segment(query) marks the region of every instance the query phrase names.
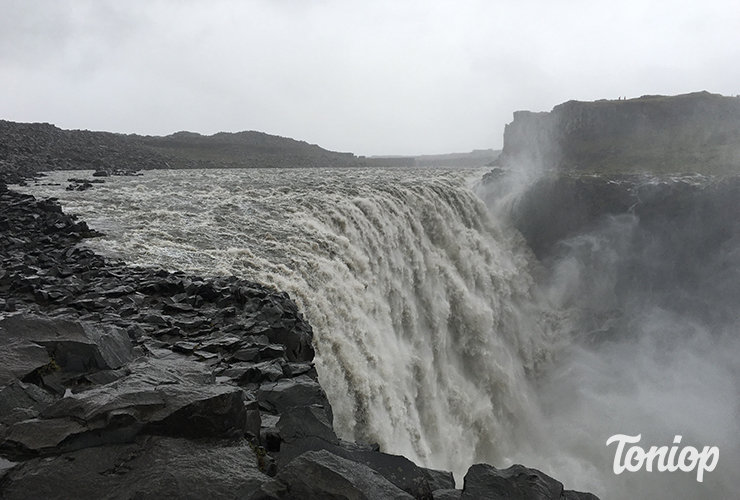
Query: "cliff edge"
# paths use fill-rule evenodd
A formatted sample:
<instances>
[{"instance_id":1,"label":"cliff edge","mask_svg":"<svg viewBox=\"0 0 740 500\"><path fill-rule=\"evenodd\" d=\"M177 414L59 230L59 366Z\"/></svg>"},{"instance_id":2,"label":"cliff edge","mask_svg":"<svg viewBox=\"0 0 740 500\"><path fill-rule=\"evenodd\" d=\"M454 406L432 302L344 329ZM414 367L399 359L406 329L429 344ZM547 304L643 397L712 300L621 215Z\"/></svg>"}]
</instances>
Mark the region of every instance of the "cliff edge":
<instances>
[{"instance_id":1,"label":"cliff edge","mask_svg":"<svg viewBox=\"0 0 740 500\"><path fill-rule=\"evenodd\" d=\"M740 97L729 97L704 91L676 96L649 95L626 100L601 100L593 102L568 101L553 108L551 112L516 111L512 122L505 127L503 151L498 161L504 167L529 166L538 168L585 171L597 173L679 173L728 174L740 172Z\"/></svg>"}]
</instances>

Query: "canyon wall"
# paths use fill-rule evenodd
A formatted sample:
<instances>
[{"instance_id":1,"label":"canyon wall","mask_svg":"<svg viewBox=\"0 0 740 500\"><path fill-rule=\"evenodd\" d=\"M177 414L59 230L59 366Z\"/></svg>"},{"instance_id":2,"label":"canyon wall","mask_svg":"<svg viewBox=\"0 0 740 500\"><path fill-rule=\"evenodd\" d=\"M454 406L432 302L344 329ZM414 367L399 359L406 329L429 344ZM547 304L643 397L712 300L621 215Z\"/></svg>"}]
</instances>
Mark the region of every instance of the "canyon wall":
<instances>
[{"instance_id":1,"label":"canyon wall","mask_svg":"<svg viewBox=\"0 0 740 500\"><path fill-rule=\"evenodd\" d=\"M740 164L740 97L730 97L704 92L698 92L677 96L644 96L632 99L588 102L569 101L554 107L551 112L516 111L512 122L505 127L504 145L499 164L508 167L520 165L549 169L563 169L603 173L625 173L629 172L726 174L738 172Z\"/></svg>"}]
</instances>

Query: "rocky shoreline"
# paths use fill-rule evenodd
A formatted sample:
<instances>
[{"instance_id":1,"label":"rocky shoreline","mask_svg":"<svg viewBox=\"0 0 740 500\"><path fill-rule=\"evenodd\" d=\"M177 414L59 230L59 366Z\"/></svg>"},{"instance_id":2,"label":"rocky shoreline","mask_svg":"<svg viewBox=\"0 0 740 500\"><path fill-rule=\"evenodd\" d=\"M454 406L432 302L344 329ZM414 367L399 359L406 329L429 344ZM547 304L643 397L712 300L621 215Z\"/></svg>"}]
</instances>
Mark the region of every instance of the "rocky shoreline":
<instances>
[{"instance_id":1,"label":"rocky shoreline","mask_svg":"<svg viewBox=\"0 0 740 500\"><path fill-rule=\"evenodd\" d=\"M470 468L462 489L456 489L452 473L421 468L404 457L384 453L375 445L344 442L333 433L331 408L313 365L312 330L287 295L235 277L208 279L159 269L137 268L103 258L80 245L84 238L96 236L85 223L63 213L58 203L19 194L0 184L0 333L4 340L0 353L0 497L7 499L36 498L198 498L255 499L364 498L468 499L489 498L553 499L594 499L594 495L564 490L562 484L538 471L517 465L503 471L481 463Z\"/></svg>"}]
</instances>

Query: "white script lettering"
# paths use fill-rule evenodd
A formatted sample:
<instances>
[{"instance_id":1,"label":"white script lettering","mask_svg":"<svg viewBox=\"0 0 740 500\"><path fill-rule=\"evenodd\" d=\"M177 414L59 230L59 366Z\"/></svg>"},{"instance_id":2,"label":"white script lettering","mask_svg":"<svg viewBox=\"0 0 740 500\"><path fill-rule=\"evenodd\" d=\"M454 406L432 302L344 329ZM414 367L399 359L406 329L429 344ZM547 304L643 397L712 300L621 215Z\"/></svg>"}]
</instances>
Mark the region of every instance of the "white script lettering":
<instances>
[{"instance_id":1,"label":"white script lettering","mask_svg":"<svg viewBox=\"0 0 740 500\"><path fill-rule=\"evenodd\" d=\"M641 434L634 436L630 436L622 434L616 434L606 441L607 446L617 441L617 447L613 464L613 470L615 474L621 474L625 469L632 472L640 471L644 464L647 472L653 471L653 464L657 457L657 471L675 471L679 469L685 472L693 471L698 465L697 474L697 482L703 482L704 472L710 472L714 470L717 464L719 456L718 447L705 446L701 452L691 446L683 447L676 460L677 450L683 436L676 435L673 441L674 445L669 450L667 446L658 447L653 446L646 452L640 446L632 446L624 454L625 444L637 444L641 439Z\"/></svg>"}]
</instances>

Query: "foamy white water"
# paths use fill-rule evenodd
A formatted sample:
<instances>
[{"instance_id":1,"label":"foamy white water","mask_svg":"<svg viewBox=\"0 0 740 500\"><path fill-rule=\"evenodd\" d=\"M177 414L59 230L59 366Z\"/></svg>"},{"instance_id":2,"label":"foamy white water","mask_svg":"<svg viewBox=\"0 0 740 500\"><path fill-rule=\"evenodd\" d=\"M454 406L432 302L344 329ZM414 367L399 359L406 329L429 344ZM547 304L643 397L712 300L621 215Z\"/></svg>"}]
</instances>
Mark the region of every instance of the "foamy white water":
<instances>
[{"instance_id":1,"label":"foamy white water","mask_svg":"<svg viewBox=\"0 0 740 500\"><path fill-rule=\"evenodd\" d=\"M636 221L627 217L570 243L572 250L552 266L551 278L536 284L532 274L539 266L519 235L506 224L502 210L493 216L468 185L481 171L398 169L338 170L333 169L263 170L157 170L135 178L114 177L86 192L64 191L65 179L82 173L57 172L43 181L63 184L27 188L37 196L58 196L66 211L75 213L108 236L86 243L97 251L138 265L158 265L204 275L237 274L289 292L314 327L318 374L334 408L336 430L344 438L379 443L384 451L405 455L423 465L454 471L459 484L469 465L486 461L502 468L517 461L555 475L567 488L593 491L604 499L725 497L739 487L732 471L738 463L739 371L737 335L716 336L682 317L646 308L634 312L631 339L596 346L582 345L579 318L594 304L608 299L619 259L627 252ZM696 445L722 445L718 469L700 486L689 473L614 475L611 469L614 451L604 444L615 433L643 433L649 444L669 444L675 432Z\"/></svg>"},{"instance_id":2,"label":"foamy white water","mask_svg":"<svg viewBox=\"0 0 740 500\"><path fill-rule=\"evenodd\" d=\"M156 264L200 274L234 274L270 284L292 295L315 329L316 362L321 381L333 405L337 432L345 438L379 443L383 449L409 456L421 463L458 472L459 479L473 461L502 461L514 453L513 439L532 410L532 393L527 373L534 371L550 350L548 339L527 311L532 280L527 271L531 256L515 233L496 224L481 201L466 187L465 176L473 172L372 170L203 170L146 172L144 177L114 178L88 192L63 192L65 207L109 235L87 244L106 255L117 255L134 264ZM65 179L69 173L56 173L52 179ZM44 194L62 194L51 189Z\"/></svg>"}]
</instances>

